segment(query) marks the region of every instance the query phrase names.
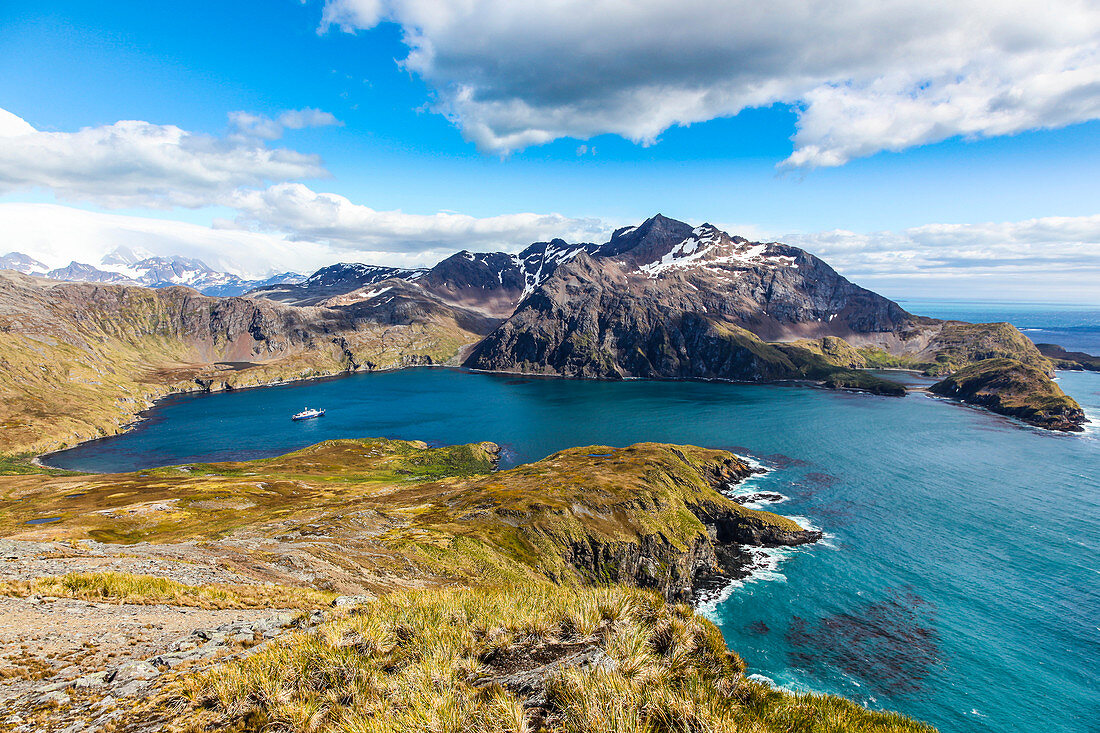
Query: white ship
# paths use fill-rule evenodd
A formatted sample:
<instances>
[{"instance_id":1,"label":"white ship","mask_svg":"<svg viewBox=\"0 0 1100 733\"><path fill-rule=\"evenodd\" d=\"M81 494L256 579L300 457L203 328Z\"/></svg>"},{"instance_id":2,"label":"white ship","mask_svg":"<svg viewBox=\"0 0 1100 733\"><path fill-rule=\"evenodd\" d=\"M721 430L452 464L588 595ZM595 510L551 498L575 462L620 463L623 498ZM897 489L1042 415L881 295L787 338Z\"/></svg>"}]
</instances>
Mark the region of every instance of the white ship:
<instances>
[{"instance_id":1,"label":"white ship","mask_svg":"<svg viewBox=\"0 0 1100 733\"><path fill-rule=\"evenodd\" d=\"M326 414L324 409L307 408L302 411L292 416L292 420L297 421L312 419L322 417Z\"/></svg>"}]
</instances>

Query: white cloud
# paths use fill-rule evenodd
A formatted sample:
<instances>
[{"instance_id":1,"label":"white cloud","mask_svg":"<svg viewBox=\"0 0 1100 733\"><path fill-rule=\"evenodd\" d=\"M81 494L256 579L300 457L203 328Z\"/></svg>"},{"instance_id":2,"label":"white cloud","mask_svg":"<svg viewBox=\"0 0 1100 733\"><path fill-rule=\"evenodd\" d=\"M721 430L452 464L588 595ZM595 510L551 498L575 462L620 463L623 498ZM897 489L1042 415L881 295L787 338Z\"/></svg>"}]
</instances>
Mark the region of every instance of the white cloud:
<instances>
[{"instance_id":1,"label":"white cloud","mask_svg":"<svg viewBox=\"0 0 1100 733\"><path fill-rule=\"evenodd\" d=\"M96 212L54 204L0 203L0 255L13 251L25 253L55 269L76 261L94 264L119 246L160 256L179 255L201 259L213 267L254 279L289 270L307 273L341 260L407 267L431 265L461 249L516 250L534 241L560 235L602 241L610 232L597 222L531 214L508 215L483 219L446 212L429 216L371 210L333 194L318 194L300 186L286 186L245 195L254 227L263 225L263 230L248 229L235 222L217 222L211 227L171 220Z\"/></svg>"},{"instance_id":2,"label":"white cloud","mask_svg":"<svg viewBox=\"0 0 1100 733\"><path fill-rule=\"evenodd\" d=\"M782 236L781 240L813 252L856 283L897 296L932 295L963 298L985 297L1005 300L1020 299L1062 301L1100 302L1100 215L1077 217L1047 217L1014 222L996 222L972 224L930 224L898 231L859 233L841 230Z\"/></svg>"},{"instance_id":3,"label":"white cloud","mask_svg":"<svg viewBox=\"0 0 1100 733\"><path fill-rule=\"evenodd\" d=\"M327 175L318 157L284 149L273 149L256 140L221 138L191 133L173 125L161 125L140 121L120 121L110 125L85 128L77 132L42 132L7 111L0 118L0 194L36 188L46 188L62 199L86 201L108 208L140 207L169 208L174 206L195 207L218 204L238 188ZM279 124L300 123L306 117L295 117Z\"/></svg>"},{"instance_id":4,"label":"white cloud","mask_svg":"<svg viewBox=\"0 0 1100 733\"><path fill-rule=\"evenodd\" d=\"M0 208L0 255L15 250L30 255L52 268L63 267L73 260L96 265L104 255L119 247L148 252L158 256L179 255L198 258L215 268L249 277L262 278L279 271L306 269L333 262L332 252L324 246L289 242L278 236L241 230L221 230L196 224L170 220L96 212L55 204L1 203Z\"/></svg>"},{"instance_id":5,"label":"white cloud","mask_svg":"<svg viewBox=\"0 0 1100 733\"><path fill-rule=\"evenodd\" d=\"M491 0L440 3L435 0L326 0L321 28L363 29L389 19L402 25L410 52L403 63L435 89L437 107L485 151L506 152L564 137L586 138L610 132L648 145L666 128L733 115L746 108L786 103L800 110L794 151L785 164L799 167L832 166L882 150L898 150L959 135L982 137L1060 126L1100 118L1100 6L1092 0L794 0L682 0L674 4L663 0L547 0L537 3Z\"/></svg>"},{"instance_id":6,"label":"white cloud","mask_svg":"<svg viewBox=\"0 0 1100 733\"><path fill-rule=\"evenodd\" d=\"M574 219L555 214L516 213L480 218L462 214L444 212L428 215L409 214L401 211L378 211L333 193L318 193L301 184L284 183L261 190L243 190L238 192L231 205L239 211L242 223L290 233L294 239L327 243L336 249L353 250L365 248L390 252L454 251L460 249L516 251L534 241L560 237L575 241L602 241L610 229L599 219Z\"/></svg>"},{"instance_id":7,"label":"white cloud","mask_svg":"<svg viewBox=\"0 0 1100 733\"><path fill-rule=\"evenodd\" d=\"M299 110L288 110L273 118L267 116L241 111L229 112L230 124L244 137L251 137L267 140L274 140L281 137L286 129L296 130L306 128L339 125L343 124L331 113L312 108L306 108Z\"/></svg>"}]
</instances>

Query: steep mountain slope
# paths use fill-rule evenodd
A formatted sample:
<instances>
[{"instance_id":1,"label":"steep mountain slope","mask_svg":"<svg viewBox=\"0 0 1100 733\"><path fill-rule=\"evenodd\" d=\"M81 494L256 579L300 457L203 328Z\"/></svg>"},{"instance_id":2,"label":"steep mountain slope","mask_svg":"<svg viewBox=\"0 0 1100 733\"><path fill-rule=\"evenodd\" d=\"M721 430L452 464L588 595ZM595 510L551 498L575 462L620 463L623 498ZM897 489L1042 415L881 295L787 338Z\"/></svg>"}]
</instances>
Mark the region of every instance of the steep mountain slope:
<instances>
[{"instance_id":1,"label":"steep mountain slope","mask_svg":"<svg viewBox=\"0 0 1100 733\"><path fill-rule=\"evenodd\" d=\"M754 243L727 234L708 224L694 227L657 215L637 227L617 231L609 242L592 253L578 252L532 292L506 322L475 349L466 364L475 368L602 377L642 376L771 379L789 377L798 372L789 364L760 354L759 342L837 337L884 345L920 322L891 301L850 283L819 259L799 249L779 244Z\"/></svg>"},{"instance_id":2,"label":"steep mountain slope","mask_svg":"<svg viewBox=\"0 0 1100 733\"><path fill-rule=\"evenodd\" d=\"M924 318L909 314L892 301L849 282L821 260L796 247L732 237L709 224L695 227L658 215L637 226L616 231L608 243L590 251L576 251L522 300L514 314L473 349L464 364L470 368L591 378L720 378L744 381L809 378L831 387L863 389L884 394L905 394L899 386L857 370L872 367L910 367L941 376L984 360L1007 358L1026 366L1041 377L1027 381L1037 394L1046 388L1035 380L1051 385L1052 365L1025 336L1009 324L973 324ZM1045 428L1084 422L1084 415L1068 396L1067 411L1054 417L1024 417Z\"/></svg>"},{"instance_id":3,"label":"steep mountain slope","mask_svg":"<svg viewBox=\"0 0 1100 733\"><path fill-rule=\"evenodd\" d=\"M207 297L185 287L154 288L58 282L6 272L0 276L0 453L49 450L79 440L117 432L154 398L176 391L222 389L359 370L442 362L454 357L462 346L475 342L492 324L480 316L434 301L392 299L386 303L300 308L263 300Z\"/></svg>"}]
</instances>

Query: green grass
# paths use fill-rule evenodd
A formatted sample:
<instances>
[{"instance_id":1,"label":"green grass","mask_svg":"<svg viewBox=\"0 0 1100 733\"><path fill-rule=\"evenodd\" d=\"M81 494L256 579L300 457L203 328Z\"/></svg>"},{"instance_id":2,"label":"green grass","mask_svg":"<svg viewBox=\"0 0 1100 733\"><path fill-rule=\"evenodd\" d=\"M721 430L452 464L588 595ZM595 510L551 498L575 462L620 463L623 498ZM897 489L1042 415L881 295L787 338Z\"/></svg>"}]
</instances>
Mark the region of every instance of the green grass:
<instances>
[{"instance_id":1,"label":"green grass","mask_svg":"<svg viewBox=\"0 0 1100 733\"><path fill-rule=\"evenodd\" d=\"M940 332L933 341L934 355L932 362L924 371L931 376L946 375L977 362L993 359L1009 358L1045 372L1050 372L1053 366L1039 351L1033 343L1010 323L968 323L956 321L949 321L944 323Z\"/></svg>"},{"instance_id":2,"label":"green grass","mask_svg":"<svg viewBox=\"0 0 1100 733\"><path fill-rule=\"evenodd\" d=\"M310 589L282 586L210 584L200 586L186 585L163 577L117 572L75 572L60 576L51 576L25 580L0 582L0 595L24 597L33 595L146 605L165 604L213 609L242 608L317 608L329 606L335 598L334 594Z\"/></svg>"},{"instance_id":3,"label":"green grass","mask_svg":"<svg viewBox=\"0 0 1100 733\"><path fill-rule=\"evenodd\" d=\"M701 731L928 733L932 728L895 714L873 712L838 697L788 694L745 679L741 658L728 650L719 629L684 605L667 604L655 594L621 587L557 588L541 583L503 589L456 589L394 593L308 633L299 633L243 660L186 677L149 705L176 709L176 730L270 731L341 731L345 733L394 733L412 731L499 733L545 729L565 733ZM543 704L525 709L525 691L502 680L507 674L561 661L579 649L595 655L599 663L581 667L566 665L532 678L543 691Z\"/></svg>"},{"instance_id":4,"label":"green grass","mask_svg":"<svg viewBox=\"0 0 1100 733\"><path fill-rule=\"evenodd\" d=\"M33 462L34 455L25 453L17 455L0 455L0 476L33 475L66 476L79 475L78 472L69 471L41 466Z\"/></svg>"},{"instance_id":5,"label":"green grass","mask_svg":"<svg viewBox=\"0 0 1100 733\"><path fill-rule=\"evenodd\" d=\"M571 583L599 580L636 581L620 564L642 554L665 553L652 558L684 575L687 549L711 542L702 517L721 515L767 531L798 532L798 524L778 515L743 508L714 490L720 480L749 475L749 466L728 452L687 446L640 444L621 449L599 446L565 450L540 461L504 471L494 471L497 447L490 443L434 448L410 441L368 439L328 441L284 456L247 462L177 466L126 474L12 477L0 492L0 535L39 540L94 540L106 543L212 541L227 537L274 538L299 530L310 537L322 526L327 542L306 545L310 552L334 554L347 559L346 567L366 564L380 573L415 574L441 582L488 583L544 578ZM578 562L575 548L590 548L599 553L593 564ZM59 516L61 521L27 526L27 520ZM368 548L356 539L365 533L372 539Z\"/></svg>"}]
</instances>

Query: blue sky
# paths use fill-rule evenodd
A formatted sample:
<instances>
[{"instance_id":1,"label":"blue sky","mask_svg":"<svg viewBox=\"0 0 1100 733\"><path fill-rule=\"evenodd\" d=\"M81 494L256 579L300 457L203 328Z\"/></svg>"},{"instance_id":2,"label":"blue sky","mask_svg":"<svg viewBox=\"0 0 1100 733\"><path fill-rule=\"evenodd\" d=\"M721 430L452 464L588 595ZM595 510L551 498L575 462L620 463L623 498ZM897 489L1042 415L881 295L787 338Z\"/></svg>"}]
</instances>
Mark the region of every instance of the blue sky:
<instances>
[{"instance_id":1,"label":"blue sky","mask_svg":"<svg viewBox=\"0 0 1100 733\"><path fill-rule=\"evenodd\" d=\"M330 0L329 14L338 21L322 30L323 1L272 0L264 3L193 2L186 4L55 2L9 2L0 5L0 107L42 132L71 133L134 119L220 140L234 135L228 115L240 111L275 118L287 110L322 109L341 124L295 129L255 144L319 157L324 175L292 178L312 191L336 194L373 211L425 215L451 211L477 220L524 213L561 216L563 237L576 238L661 213L694 222L711 221L750 236L790 239L839 262L842 271L887 284L894 294L937 294L935 267L892 280L889 262L862 269L855 240L829 254L828 233L841 230L874 239L879 251L914 239L909 229L944 226L978 227L974 247L997 247L988 229L1033 220L1073 219L1069 235L1050 234L1051 253L1071 239L1077 265L1100 272L1097 218L1100 123L1087 104L1067 120L1062 99L1002 135L997 120L963 134L917 134L893 152L874 139L842 143L842 162L782 167L793 152L839 138L846 120L826 119L829 130L806 143L791 142L819 121L817 94L837 88L835 82L756 103L722 77L707 81L734 100L703 104L680 125L666 121L680 113L662 111L640 128L621 109L618 71L596 74L589 86L607 85L609 95L559 102L573 87L558 86L524 97L522 68L514 80L498 66L546 63L528 50L543 38L530 29L503 25L491 43L460 45L464 27L424 18L424 8L376 10L377 0ZM289 219L248 213L224 196L172 206L148 206L139 198L106 202L57 186L52 176L45 184L23 181L1 188L0 203L57 203L82 210L206 225L248 220L242 226L318 246L303 251L299 268L328 253L409 262L463 245L462 233L391 245L372 227L370 243L357 248L310 232ZM524 135L532 117L546 143L501 143L518 123L481 104L470 106L451 97L454 84L479 83L483 98L523 102ZM430 39L439 56L426 62L400 63L418 43L405 38L412 31ZM492 237L471 240L473 249L523 246L503 224ZM661 82L675 86L671 98L713 71L687 69L682 76ZM574 75L606 58L561 62L549 74ZM1055 29L1050 44L1088 48L1090 42ZM956 261L942 271L945 287L956 288L966 268ZM1017 264L1002 279L1011 289L1032 281ZM985 53L952 47L968 65ZM783 68L767 80L787 84L792 72ZM841 84L867 85L877 80L850 79L838 72ZM538 115L554 117L556 126L544 133ZM516 227L515 237L554 226ZM0 249L19 249L20 239L0 240ZM1074 298L1087 293L1087 282L1073 282ZM647 49L624 47L622 54L638 53L643 65ZM588 33L572 26L560 36ZM897 74L893 67L882 69L881 79Z\"/></svg>"}]
</instances>

